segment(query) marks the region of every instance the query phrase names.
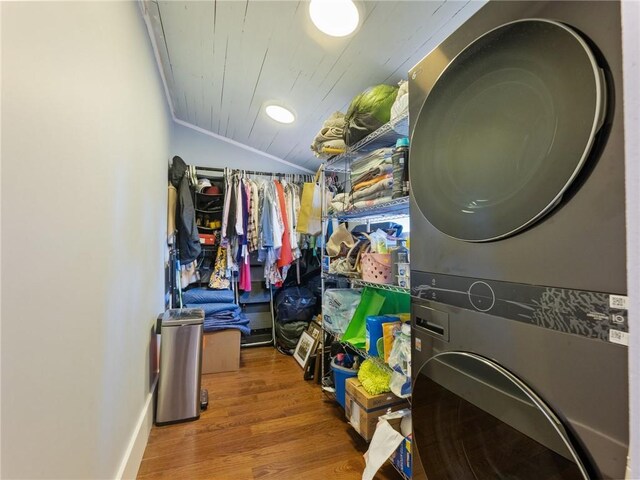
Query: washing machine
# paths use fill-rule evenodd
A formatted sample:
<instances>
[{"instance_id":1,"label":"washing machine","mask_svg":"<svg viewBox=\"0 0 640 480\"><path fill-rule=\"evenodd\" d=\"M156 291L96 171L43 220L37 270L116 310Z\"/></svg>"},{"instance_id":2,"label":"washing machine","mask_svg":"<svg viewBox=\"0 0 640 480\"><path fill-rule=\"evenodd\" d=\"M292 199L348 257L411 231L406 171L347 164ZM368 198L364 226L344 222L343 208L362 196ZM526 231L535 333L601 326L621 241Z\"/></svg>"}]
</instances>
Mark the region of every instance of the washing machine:
<instances>
[{"instance_id":1,"label":"washing machine","mask_svg":"<svg viewBox=\"0 0 640 480\"><path fill-rule=\"evenodd\" d=\"M414 478L443 479L563 479L624 478L628 446L627 325L624 184L624 141L620 4L616 2L489 2L409 72L411 216L412 351L413 389Z\"/></svg>"}]
</instances>

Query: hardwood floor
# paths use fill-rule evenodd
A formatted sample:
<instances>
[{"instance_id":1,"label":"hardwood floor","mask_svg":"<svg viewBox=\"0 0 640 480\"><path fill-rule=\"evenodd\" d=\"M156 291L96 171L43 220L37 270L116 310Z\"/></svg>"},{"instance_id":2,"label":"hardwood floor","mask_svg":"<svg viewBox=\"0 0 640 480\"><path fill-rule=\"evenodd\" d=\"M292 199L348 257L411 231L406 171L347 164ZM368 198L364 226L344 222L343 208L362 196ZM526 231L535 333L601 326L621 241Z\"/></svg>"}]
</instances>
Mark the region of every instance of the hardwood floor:
<instances>
[{"instance_id":1,"label":"hardwood floor","mask_svg":"<svg viewBox=\"0 0 640 480\"><path fill-rule=\"evenodd\" d=\"M338 404L323 394L316 383L302 380L302 370L292 357L283 355L271 347L242 349L240 371L203 376L203 387L209 390L209 407L197 421L152 429L138 475L138 479L280 479L337 480L360 479L364 468L363 454L368 444L345 422L344 412ZM380 480L399 479L399 475L388 462L378 473L375 478Z\"/></svg>"}]
</instances>

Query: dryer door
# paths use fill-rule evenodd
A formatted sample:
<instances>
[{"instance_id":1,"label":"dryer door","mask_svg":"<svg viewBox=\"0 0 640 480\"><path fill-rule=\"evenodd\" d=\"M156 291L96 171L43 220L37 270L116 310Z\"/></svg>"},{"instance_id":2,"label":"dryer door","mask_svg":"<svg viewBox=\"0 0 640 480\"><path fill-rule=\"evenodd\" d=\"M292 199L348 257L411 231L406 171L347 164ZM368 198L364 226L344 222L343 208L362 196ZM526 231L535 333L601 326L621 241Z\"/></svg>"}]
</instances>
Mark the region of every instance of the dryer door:
<instances>
[{"instance_id":1,"label":"dryer door","mask_svg":"<svg viewBox=\"0 0 640 480\"><path fill-rule=\"evenodd\" d=\"M412 414L415 444L428 480L504 479L517 480L534 480L589 479L587 471L569 435L558 418L531 389L505 369L482 357L464 352L446 352L434 356L423 365L416 378L413 391Z\"/></svg>"},{"instance_id":2,"label":"dryer door","mask_svg":"<svg viewBox=\"0 0 640 480\"><path fill-rule=\"evenodd\" d=\"M604 119L606 107L604 76L586 42L572 29L558 22L530 18L503 25L478 38L452 60L441 74L428 95L413 125L410 152L410 176L412 193L421 211L433 226L451 237L476 242L493 240L512 235L536 221L557 204L584 164Z\"/></svg>"}]
</instances>

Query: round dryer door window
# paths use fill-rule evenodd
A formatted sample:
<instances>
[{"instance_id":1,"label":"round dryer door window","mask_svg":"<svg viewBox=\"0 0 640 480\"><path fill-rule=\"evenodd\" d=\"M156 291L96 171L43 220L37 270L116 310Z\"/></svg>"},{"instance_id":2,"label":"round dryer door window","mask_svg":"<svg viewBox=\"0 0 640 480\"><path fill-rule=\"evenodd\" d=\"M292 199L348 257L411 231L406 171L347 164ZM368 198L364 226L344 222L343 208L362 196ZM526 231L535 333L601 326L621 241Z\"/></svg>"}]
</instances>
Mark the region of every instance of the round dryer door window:
<instances>
[{"instance_id":1,"label":"round dryer door window","mask_svg":"<svg viewBox=\"0 0 640 480\"><path fill-rule=\"evenodd\" d=\"M606 108L604 76L586 42L571 28L553 21L532 19L519 21L501 26L478 38L449 63L427 96L413 128L410 155L412 191L420 209L433 226L451 237L476 242L495 240L514 234L539 219L559 202L563 193L576 177L588 156L604 117Z\"/></svg>"},{"instance_id":2,"label":"round dryer door window","mask_svg":"<svg viewBox=\"0 0 640 480\"><path fill-rule=\"evenodd\" d=\"M415 446L426 476L430 480L498 479L523 480L555 480L568 479L583 480L589 478L585 468L560 420L556 416L532 390L506 370L484 358L473 354L458 352L447 352L436 355L424 364L417 376L413 392L412 415Z\"/></svg>"}]
</instances>

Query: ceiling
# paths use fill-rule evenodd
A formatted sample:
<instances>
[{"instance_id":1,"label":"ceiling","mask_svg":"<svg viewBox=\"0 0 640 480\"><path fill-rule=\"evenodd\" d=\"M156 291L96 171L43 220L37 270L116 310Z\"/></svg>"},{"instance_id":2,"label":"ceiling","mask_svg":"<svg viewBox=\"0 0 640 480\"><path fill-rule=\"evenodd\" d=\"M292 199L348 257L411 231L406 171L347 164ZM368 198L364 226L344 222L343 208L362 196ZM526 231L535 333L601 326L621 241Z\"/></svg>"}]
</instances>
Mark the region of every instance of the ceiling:
<instances>
[{"instance_id":1,"label":"ceiling","mask_svg":"<svg viewBox=\"0 0 640 480\"><path fill-rule=\"evenodd\" d=\"M321 162L311 152L309 145L327 117L336 110L345 112L351 99L362 90L379 83L395 84L406 77L408 70L482 6L484 1L358 1L361 20L359 29L349 37L335 38L321 33L310 21L307 1L199 1L191 2L146 0L146 17L174 117L178 121L263 152L272 159L280 159L314 171ZM292 125L278 124L265 115L263 106L270 101L276 101L292 109L298 117Z\"/></svg>"}]
</instances>

